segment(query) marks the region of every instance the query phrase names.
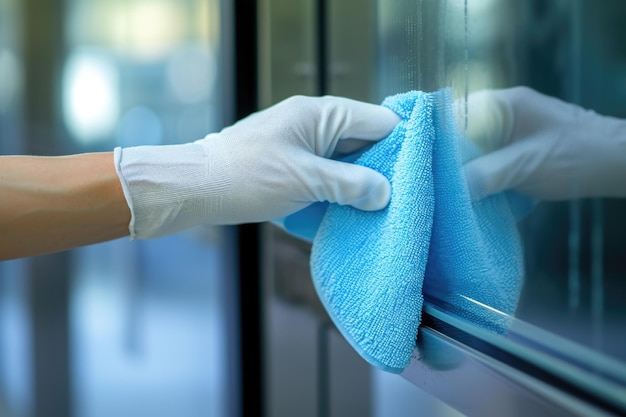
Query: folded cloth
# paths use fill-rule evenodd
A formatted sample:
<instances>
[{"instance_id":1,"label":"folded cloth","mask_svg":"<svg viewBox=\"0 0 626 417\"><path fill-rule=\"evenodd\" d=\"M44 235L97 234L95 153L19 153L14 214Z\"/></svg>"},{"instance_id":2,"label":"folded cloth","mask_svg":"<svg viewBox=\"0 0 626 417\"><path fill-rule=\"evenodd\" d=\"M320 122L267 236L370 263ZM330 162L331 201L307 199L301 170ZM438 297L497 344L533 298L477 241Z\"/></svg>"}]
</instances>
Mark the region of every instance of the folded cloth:
<instances>
[{"instance_id":1,"label":"folded cloth","mask_svg":"<svg viewBox=\"0 0 626 417\"><path fill-rule=\"evenodd\" d=\"M506 315L514 313L520 293L523 273L521 246L515 219L505 194L495 195L472 205L461 167L464 160L477 156L476 151L455 128L449 90L431 93L414 91L389 97L382 103L397 113L402 120L392 133L363 154L355 163L375 169L388 178L392 188L391 201L384 210L367 212L341 205L318 206L316 211L326 210L313 241L310 265L313 280L320 299L338 329L358 353L371 364L386 371L400 373L409 363L420 325L424 294L454 308L457 313L497 331L506 330ZM289 218L283 224L288 226Z\"/></svg>"}]
</instances>

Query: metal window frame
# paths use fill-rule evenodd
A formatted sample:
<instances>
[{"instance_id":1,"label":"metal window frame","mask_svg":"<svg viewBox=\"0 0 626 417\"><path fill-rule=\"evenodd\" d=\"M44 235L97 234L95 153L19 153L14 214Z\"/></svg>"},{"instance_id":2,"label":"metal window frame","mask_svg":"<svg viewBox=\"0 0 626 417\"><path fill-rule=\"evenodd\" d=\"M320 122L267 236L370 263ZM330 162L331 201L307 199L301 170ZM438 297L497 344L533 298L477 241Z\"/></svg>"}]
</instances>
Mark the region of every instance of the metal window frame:
<instances>
[{"instance_id":1,"label":"metal window frame","mask_svg":"<svg viewBox=\"0 0 626 417\"><path fill-rule=\"evenodd\" d=\"M422 325L416 349L410 365L402 375L407 380L466 415L503 415L516 416L539 415L570 416L606 416L626 414L626 366L620 363L544 330L512 318L511 326L507 334L497 334L461 318L446 310L433 299L429 299L425 305ZM428 350L438 352L441 358L434 363L428 357Z\"/></svg>"}]
</instances>

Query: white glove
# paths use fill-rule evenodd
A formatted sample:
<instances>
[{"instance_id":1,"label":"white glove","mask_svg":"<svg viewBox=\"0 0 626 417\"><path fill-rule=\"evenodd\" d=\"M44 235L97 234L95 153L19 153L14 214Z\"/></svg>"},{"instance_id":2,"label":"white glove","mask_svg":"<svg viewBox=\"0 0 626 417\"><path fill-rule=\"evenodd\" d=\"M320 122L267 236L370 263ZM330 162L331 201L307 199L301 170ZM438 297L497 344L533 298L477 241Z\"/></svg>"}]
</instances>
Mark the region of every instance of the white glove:
<instances>
[{"instance_id":1,"label":"white glove","mask_svg":"<svg viewBox=\"0 0 626 417\"><path fill-rule=\"evenodd\" d=\"M384 176L368 168L330 159L337 154L339 141L346 152L352 152L388 135L400 119L394 112L381 106L331 96L314 98L298 96L287 99L270 108L251 115L233 125L193 143L177 145L116 148L114 154L115 164L132 216L129 227L132 238L152 238L180 231L201 223L220 225L265 221L288 215L318 201L329 201L366 210L377 210L386 207L390 197L390 185Z\"/></svg>"},{"instance_id":2,"label":"white glove","mask_svg":"<svg viewBox=\"0 0 626 417\"><path fill-rule=\"evenodd\" d=\"M512 89L482 91L471 94L468 99L468 123L467 136L479 146L486 154L466 164L464 168L473 200L478 200L501 191L511 189L542 200L558 200L589 197L626 197L626 121L605 116L539 93L526 87L517 87ZM464 116L464 103L459 101L455 112L459 116Z\"/></svg>"}]
</instances>

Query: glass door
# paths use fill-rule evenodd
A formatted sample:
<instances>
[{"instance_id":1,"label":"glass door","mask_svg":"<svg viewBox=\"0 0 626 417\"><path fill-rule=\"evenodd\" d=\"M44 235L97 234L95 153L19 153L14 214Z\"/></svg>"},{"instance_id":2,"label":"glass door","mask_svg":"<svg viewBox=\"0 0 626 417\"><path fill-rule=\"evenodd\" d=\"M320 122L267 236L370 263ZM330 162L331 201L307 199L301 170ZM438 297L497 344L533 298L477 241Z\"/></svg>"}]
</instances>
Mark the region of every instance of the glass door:
<instances>
[{"instance_id":1,"label":"glass door","mask_svg":"<svg viewBox=\"0 0 626 417\"><path fill-rule=\"evenodd\" d=\"M446 88L452 92L457 108L457 125L472 140L490 116L489 109L472 100L478 92L524 86L548 96L609 116L625 118L626 91L622 88L624 75L621 69L626 61L626 51L616 40L623 29L618 22L626 13L623 1L596 2L581 0L571 2L450 0L437 2L391 1L377 1L377 24L378 54L376 68L376 99L413 89L431 91ZM524 276L519 301L508 338L518 347L523 346L521 357L528 359L539 350L551 364L562 364L551 371L585 391L590 390L595 401L613 412L624 409L623 395L626 384L626 317L624 309L624 241L621 237L624 198L547 197L535 200L536 206L517 223L523 247ZM443 311L451 306L455 317L467 317L468 311L447 299ZM588 382L591 374L607 383L595 391ZM600 147L606 138L599 132L591 132ZM516 113L518 129L524 129L523 115ZM579 379L568 373L569 365L581 372ZM472 298L470 293L458 293L456 300ZM437 306L438 294L425 294ZM578 152L572 139L571 159ZM580 179L571 186L580 188L585 179ZM473 327L464 330L471 334L481 332ZM487 310L495 307L487 302L482 308ZM523 106L541 105L528 100ZM524 364L521 369L525 372L532 367ZM594 187L602 189L606 184L598 183ZM475 306L485 300L473 300Z\"/></svg>"},{"instance_id":2,"label":"glass door","mask_svg":"<svg viewBox=\"0 0 626 417\"><path fill-rule=\"evenodd\" d=\"M412 383L371 369L363 374L357 363L342 373L351 383L337 388L332 349L323 328L328 319L315 296L308 273L309 246L270 229L270 265L268 291L277 306L270 314L276 327L267 331L270 340L282 340L302 347L301 355L287 366L285 357L269 357L272 369L285 369L281 381L272 381L277 392L290 393L300 383L312 392L305 400L325 411L340 397L350 398L341 388L347 386L371 400L363 413L382 415L412 414L432 405L431 415L455 415L455 411L419 393L414 384L467 414L485 415L490 406L511 412L529 410L547 398L555 414L592 412L585 406L615 413L626 408L623 402L626 379L626 325L623 223L624 198L572 198L532 200L532 208L518 215L517 230L523 250L518 259L507 260L523 264L523 278L515 313L504 314L510 326L506 335L486 330L481 324L468 318L464 304L491 313L495 307L462 291L447 295L445 304L438 293L427 293L423 341L432 341L444 352L467 354L466 368L451 359L450 368L437 373L427 365L404 377ZM261 57L262 103L263 107L292 94L334 94L379 104L387 96L412 90L433 91L448 89L454 102L456 126L463 135L473 140L491 116L488 109L472 100L478 93L522 86L540 94L608 116L626 118L624 71L626 51L619 41L626 7L622 1L446 0L438 1L384 0L357 2L333 0L283 2L266 0L260 18L270 23L261 35L261 45L269 45ZM450 384L473 374L454 371L471 369L475 376L483 372L485 386L498 387L500 378L506 378L517 386L498 401L484 401L486 394L477 388L462 396L463 387ZM317 371L299 379L288 371L296 366ZM294 406L289 401L276 399L277 408ZM453 338L461 333L467 336L460 341ZM368 377L367 389L359 384ZM565 391L565 401L556 399ZM523 378L534 381L524 386Z\"/></svg>"}]
</instances>

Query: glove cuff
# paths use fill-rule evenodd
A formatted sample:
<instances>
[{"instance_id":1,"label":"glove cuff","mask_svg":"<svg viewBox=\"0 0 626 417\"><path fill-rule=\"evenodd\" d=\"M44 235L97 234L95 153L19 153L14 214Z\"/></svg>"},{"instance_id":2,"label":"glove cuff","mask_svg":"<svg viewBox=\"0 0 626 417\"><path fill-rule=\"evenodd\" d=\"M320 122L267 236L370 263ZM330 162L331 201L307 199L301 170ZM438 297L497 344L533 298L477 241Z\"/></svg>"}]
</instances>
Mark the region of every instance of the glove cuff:
<instances>
[{"instance_id":1,"label":"glove cuff","mask_svg":"<svg viewBox=\"0 0 626 417\"><path fill-rule=\"evenodd\" d=\"M228 174L227 162L214 156L220 152L208 156L200 142L179 145L151 146L120 148L114 149L114 162L131 214L129 228L131 239L144 239L153 238L177 232L189 228L205 221L210 222L219 218L222 210L224 197L230 188L230 178Z\"/></svg>"}]
</instances>

